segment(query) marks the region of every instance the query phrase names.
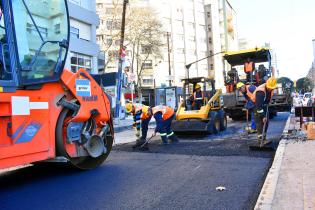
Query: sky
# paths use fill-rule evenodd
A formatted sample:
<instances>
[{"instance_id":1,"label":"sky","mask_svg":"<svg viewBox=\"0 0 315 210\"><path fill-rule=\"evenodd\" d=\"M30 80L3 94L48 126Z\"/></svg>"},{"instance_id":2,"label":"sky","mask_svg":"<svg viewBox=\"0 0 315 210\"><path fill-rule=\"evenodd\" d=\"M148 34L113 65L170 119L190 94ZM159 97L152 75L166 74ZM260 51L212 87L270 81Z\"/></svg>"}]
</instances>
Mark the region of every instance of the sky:
<instances>
[{"instance_id":1,"label":"sky","mask_svg":"<svg viewBox=\"0 0 315 210\"><path fill-rule=\"evenodd\" d=\"M228 0L236 12L239 38L245 38L249 40L257 46L270 42L272 50L275 50L277 57L277 65L281 76L286 76L294 80L306 76L311 66L314 59L313 54L313 49L312 40L315 39L315 0Z\"/></svg>"}]
</instances>

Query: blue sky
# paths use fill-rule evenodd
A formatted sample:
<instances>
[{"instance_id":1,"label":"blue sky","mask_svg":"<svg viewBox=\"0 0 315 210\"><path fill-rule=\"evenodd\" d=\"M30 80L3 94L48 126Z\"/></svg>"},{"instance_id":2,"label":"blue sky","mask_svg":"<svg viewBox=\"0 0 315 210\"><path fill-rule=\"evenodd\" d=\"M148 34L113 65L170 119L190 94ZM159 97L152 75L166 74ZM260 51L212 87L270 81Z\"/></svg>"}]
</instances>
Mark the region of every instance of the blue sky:
<instances>
[{"instance_id":1,"label":"blue sky","mask_svg":"<svg viewBox=\"0 0 315 210\"><path fill-rule=\"evenodd\" d=\"M254 45L261 46L262 43L270 42L272 48L276 51L278 63L278 68L280 72L280 76L287 76L293 79L297 79L306 75L310 67L313 60L313 54L312 39L315 39L315 0L229 0L237 15L238 28L239 38L246 38L252 41Z\"/></svg>"}]
</instances>

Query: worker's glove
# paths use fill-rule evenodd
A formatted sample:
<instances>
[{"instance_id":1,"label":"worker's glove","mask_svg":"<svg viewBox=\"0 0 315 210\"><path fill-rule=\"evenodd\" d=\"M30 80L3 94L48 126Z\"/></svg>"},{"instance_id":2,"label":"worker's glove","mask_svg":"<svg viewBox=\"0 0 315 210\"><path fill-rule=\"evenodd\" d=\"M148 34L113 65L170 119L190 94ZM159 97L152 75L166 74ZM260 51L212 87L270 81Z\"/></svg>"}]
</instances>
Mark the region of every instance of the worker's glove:
<instances>
[{"instance_id":1,"label":"worker's glove","mask_svg":"<svg viewBox=\"0 0 315 210\"><path fill-rule=\"evenodd\" d=\"M264 124L267 123L267 118L265 117L264 116L263 121Z\"/></svg>"},{"instance_id":2,"label":"worker's glove","mask_svg":"<svg viewBox=\"0 0 315 210\"><path fill-rule=\"evenodd\" d=\"M138 129L135 134L137 138L138 137L139 139L140 135L140 131Z\"/></svg>"}]
</instances>

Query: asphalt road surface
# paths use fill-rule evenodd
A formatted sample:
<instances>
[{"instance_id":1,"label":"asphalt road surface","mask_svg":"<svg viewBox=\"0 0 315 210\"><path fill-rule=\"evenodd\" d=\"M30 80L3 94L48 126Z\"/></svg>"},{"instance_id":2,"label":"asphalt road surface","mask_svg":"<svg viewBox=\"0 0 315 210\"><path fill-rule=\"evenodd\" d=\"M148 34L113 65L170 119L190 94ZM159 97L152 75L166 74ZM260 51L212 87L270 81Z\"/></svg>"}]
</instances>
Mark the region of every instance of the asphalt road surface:
<instances>
[{"instance_id":1,"label":"asphalt road surface","mask_svg":"<svg viewBox=\"0 0 315 210\"><path fill-rule=\"evenodd\" d=\"M105 164L96 169L82 172L70 169L63 164L46 164L33 166L0 174L0 209L28 210L89 209L213 209L252 209L258 196L266 174L271 164L274 152L264 152L250 151L247 146L255 141L255 135L246 136L243 131L245 123L230 121L228 130L219 135L199 136L188 136L180 137L180 143L163 146L159 139L154 139L150 144L149 152L133 151L130 143L116 146ZM288 113L281 113L271 122L268 136L275 141L274 146L276 146L286 122ZM225 186L225 191L216 191L217 186ZM131 131L124 131L126 137L133 135Z\"/></svg>"}]
</instances>

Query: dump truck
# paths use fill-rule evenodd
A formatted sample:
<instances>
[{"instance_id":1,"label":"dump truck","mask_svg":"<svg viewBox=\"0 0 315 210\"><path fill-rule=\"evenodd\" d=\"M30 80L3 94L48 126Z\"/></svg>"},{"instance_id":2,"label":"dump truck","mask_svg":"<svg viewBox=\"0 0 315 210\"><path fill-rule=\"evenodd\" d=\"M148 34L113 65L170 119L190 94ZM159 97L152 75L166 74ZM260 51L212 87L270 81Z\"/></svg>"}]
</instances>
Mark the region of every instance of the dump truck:
<instances>
[{"instance_id":1,"label":"dump truck","mask_svg":"<svg viewBox=\"0 0 315 210\"><path fill-rule=\"evenodd\" d=\"M111 151L114 135L112 119L110 113L110 102L101 88L86 70L80 69L74 73L64 68L69 49L70 29L67 0L59 0L47 1L41 0L6 0L0 2L0 125L0 169L6 168L49 160L60 160L69 162L74 166L81 169L90 169L98 166L103 163Z\"/></svg>"},{"instance_id":2,"label":"dump truck","mask_svg":"<svg viewBox=\"0 0 315 210\"><path fill-rule=\"evenodd\" d=\"M246 101L242 93L236 90L236 85L238 82L242 82L245 84L249 84L244 73L243 67L245 62L248 58L256 64L255 72L253 75L253 79L251 84L258 86L266 81L273 73L274 75L273 68L271 65L271 53L269 48L254 48L256 49L251 49L225 53L223 57L225 61L225 65L223 73L224 75L224 80L227 92L223 94L224 105L224 109L228 116L234 120L242 120L246 119L246 112L243 111ZM282 90L283 86L279 84L272 99L269 112L272 119L276 115L278 111L289 111L291 108L291 99L289 94ZM225 69L229 69L228 71Z\"/></svg>"},{"instance_id":3,"label":"dump truck","mask_svg":"<svg viewBox=\"0 0 315 210\"><path fill-rule=\"evenodd\" d=\"M227 117L223 109L222 91L221 89L217 90L215 88L215 81L204 77L195 77L197 78L184 79L182 80L183 84L183 99L180 103L178 108L176 112L176 117L172 123L172 127L173 131L177 134L200 133L215 134L226 129L227 127ZM193 93L197 84L200 86L203 92L204 97L202 107L201 105L200 109L194 110L193 101Z\"/></svg>"}]
</instances>

